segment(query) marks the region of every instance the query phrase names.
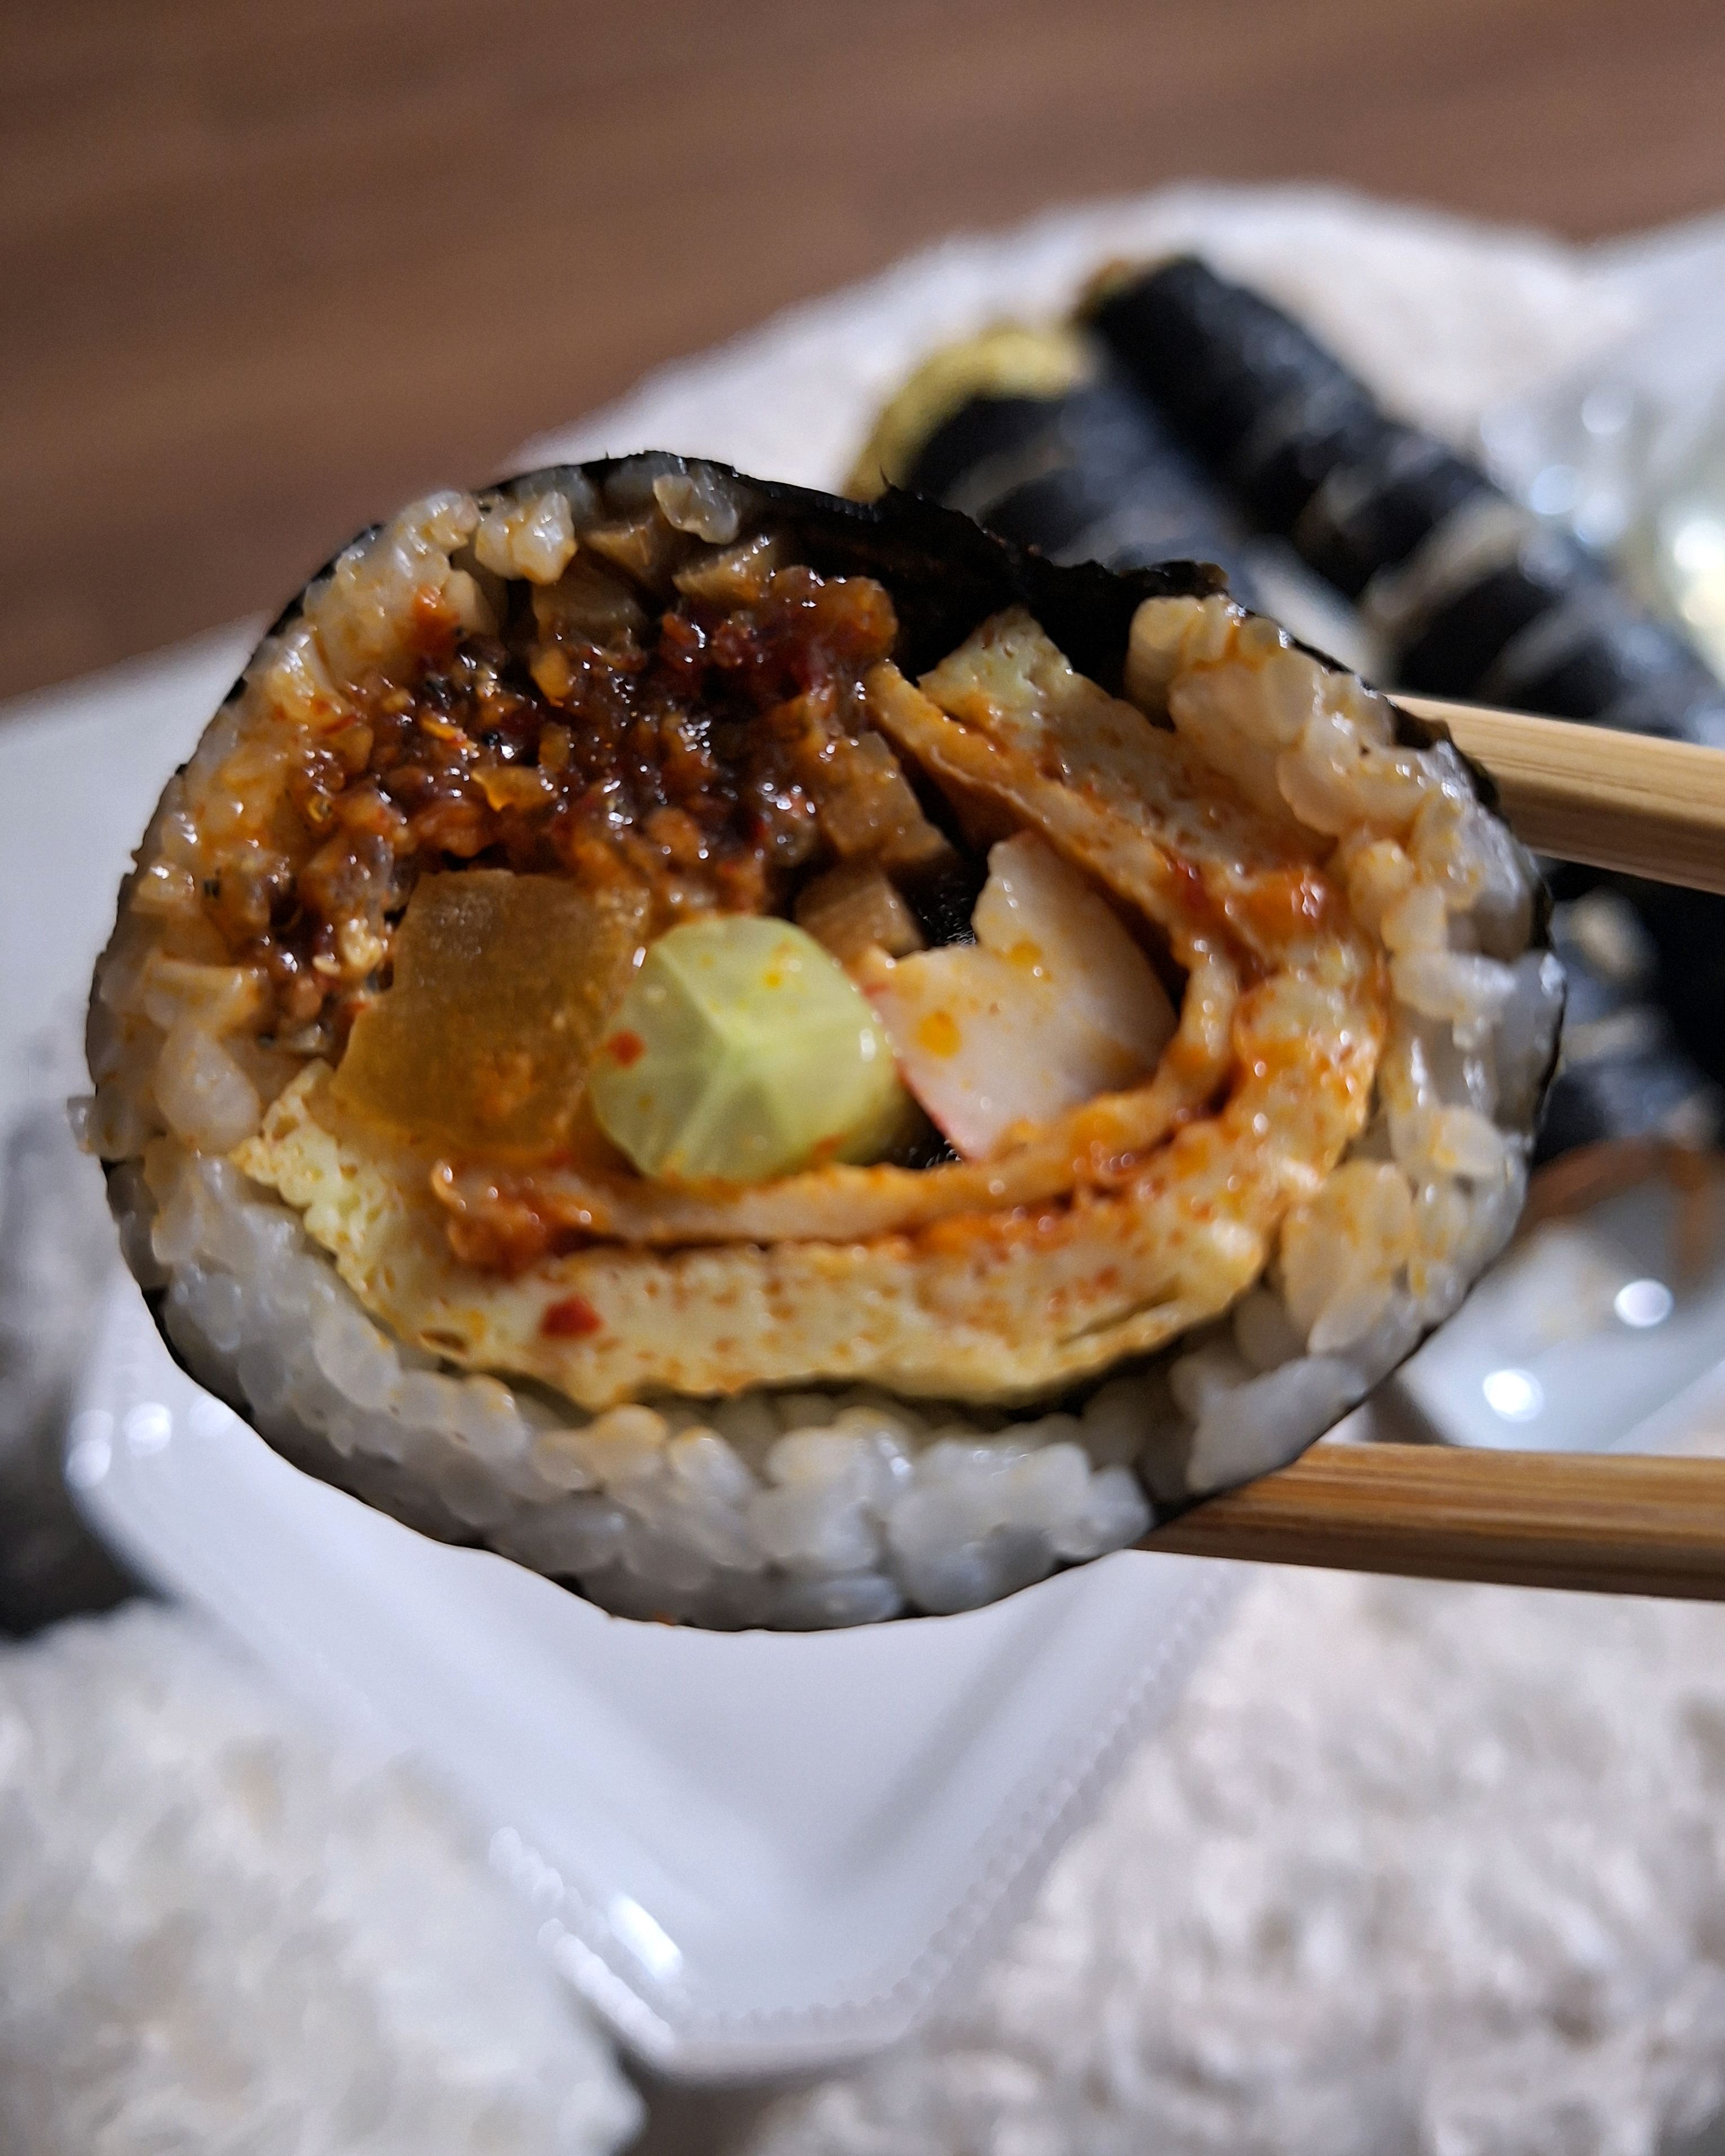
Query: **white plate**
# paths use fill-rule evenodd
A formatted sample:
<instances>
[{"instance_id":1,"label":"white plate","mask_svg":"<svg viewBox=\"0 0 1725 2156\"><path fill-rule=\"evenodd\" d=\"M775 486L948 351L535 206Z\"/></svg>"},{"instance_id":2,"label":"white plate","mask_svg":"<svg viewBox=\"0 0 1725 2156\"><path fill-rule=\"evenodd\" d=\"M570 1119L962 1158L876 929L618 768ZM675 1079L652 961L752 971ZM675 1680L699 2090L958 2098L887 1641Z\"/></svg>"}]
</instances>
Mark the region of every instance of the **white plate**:
<instances>
[{"instance_id":1,"label":"white plate","mask_svg":"<svg viewBox=\"0 0 1725 2156\"><path fill-rule=\"evenodd\" d=\"M901 2035L1019 1905L1125 1748L1167 1709L1231 1591L1234 1568L1123 1552L973 1614L818 1635L717 1635L615 1619L497 1556L437 1544L293 1469L169 1360L135 1286L114 1286L70 1437L67 1471L90 1517L147 1576L205 1607L305 1694L356 1711L388 1741L411 1748L465 1798L492 1835L492 1856L537 1907L542 1943L620 2034L664 2068L696 2076L824 2065Z\"/></svg>"}]
</instances>

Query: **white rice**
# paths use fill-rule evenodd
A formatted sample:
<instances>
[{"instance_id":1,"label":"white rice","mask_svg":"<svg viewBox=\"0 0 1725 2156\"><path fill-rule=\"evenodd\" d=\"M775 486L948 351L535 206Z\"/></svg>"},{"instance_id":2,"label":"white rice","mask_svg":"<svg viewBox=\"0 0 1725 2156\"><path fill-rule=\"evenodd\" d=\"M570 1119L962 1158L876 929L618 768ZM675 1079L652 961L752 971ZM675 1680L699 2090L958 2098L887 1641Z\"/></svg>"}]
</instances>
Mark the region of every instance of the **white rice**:
<instances>
[{"instance_id":1,"label":"white rice","mask_svg":"<svg viewBox=\"0 0 1725 2156\"><path fill-rule=\"evenodd\" d=\"M286 1451L413 1524L448 1537L480 1539L543 1573L572 1579L609 1609L723 1625L819 1626L978 1606L1055 1568L1131 1543L1146 1530L1150 1510L1130 1466L1151 1431L1142 1385L1122 1378L1101 1389L1076 1414L1052 1414L1015 1425L856 1391L757 1392L729 1401L623 1407L590 1419L485 1377L454 1377L385 1337L285 1208L259 1194L227 1162L192 1156L160 1214L135 1169L119 1170L111 1186L135 1272L163 1293L162 1322L188 1367L214 1390L241 1386L259 1430Z\"/></svg>"}]
</instances>

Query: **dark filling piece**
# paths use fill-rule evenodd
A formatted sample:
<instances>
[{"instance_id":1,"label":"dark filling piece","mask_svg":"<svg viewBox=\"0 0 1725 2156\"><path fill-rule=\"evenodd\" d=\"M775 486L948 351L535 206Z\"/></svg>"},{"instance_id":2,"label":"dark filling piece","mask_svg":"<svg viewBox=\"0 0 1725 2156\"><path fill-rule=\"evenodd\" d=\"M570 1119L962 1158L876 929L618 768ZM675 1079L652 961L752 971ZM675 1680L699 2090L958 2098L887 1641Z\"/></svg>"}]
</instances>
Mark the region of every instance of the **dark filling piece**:
<instances>
[{"instance_id":1,"label":"dark filling piece","mask_svg":"<svg viewBox=\"0 0 1725 2156\"><path fill-rule=\"evenodd\" d=\"M862 677L893 650L896 624L888 593L870 578L824 578L803 566L773 567L769 542L727 552L703 578L724 595L675 590L655 608L647 586L601 563L584 545L557 586L490 583L505 619L499 634L430 645L412 688L382 684L343 732L308 748L287 789L295 829L275 853L251 845L205 884L206 904L237 957L262 964L276 991L276 1034L296 1051L338 1056L355 1012L388 983L392 926L421 873L467 865L567 875L592 892L624 883L648 895L649 935L701 913L792 913L837 950L846 935L907 947L963 937L984 865L956 849L865 715Z\"/></svg>"}]
</instances>

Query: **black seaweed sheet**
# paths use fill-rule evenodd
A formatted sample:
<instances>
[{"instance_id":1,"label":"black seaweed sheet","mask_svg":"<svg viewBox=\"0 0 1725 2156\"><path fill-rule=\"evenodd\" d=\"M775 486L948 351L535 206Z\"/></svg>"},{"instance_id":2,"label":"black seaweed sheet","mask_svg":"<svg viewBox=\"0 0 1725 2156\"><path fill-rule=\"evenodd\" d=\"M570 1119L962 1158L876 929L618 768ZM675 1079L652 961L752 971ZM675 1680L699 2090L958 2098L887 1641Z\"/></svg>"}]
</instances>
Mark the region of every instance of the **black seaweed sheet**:
<instances>
[{"instance_id":1,"label":"black seaweed sheet","mask_svg":"<svg viewBox=\"0 0 1725 2156\"><path fill-rule=\"evenodd\" d=\"M1242 551L1249 535L1247 521L1169 425L1117 369L1105 367L1096 378L1054 397L974 395L929 434L905 477L906 489L973 517L993 532L1064 564L1093 561L1120 571L1174 559L1214 561L1227 572L1232 588L1250 601L1252 584Z\"/></svg>"}]
</instances>

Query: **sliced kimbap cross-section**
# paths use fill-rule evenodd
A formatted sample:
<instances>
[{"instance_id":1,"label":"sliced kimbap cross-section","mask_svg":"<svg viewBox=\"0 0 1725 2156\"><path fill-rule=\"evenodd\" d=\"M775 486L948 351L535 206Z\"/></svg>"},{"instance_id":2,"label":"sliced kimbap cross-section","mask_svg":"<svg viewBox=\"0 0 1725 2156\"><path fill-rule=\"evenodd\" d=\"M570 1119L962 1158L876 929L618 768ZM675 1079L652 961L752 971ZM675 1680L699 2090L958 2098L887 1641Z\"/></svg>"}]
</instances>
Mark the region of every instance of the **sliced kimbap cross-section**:
<instances>
[{"instance_id":1,"label":"sliced kimbap cross-section","mask_svg":"<svg viewBox=\"0 0 1725 2156\"><path fill-rule=\"evenodd\" d=\"M1060 566L931 502L891 492L867 506L753 480L697 459L646 454L426 498L346 549L266 637L145 833L90 1007L90 1143L105 1159L128 1255L177 1355L294 1461L433 1535L490 1547L624 1614L725 1626L818 1627L968 1608L1138 1539L1157 1515L1294 1457L1451 1312L1516 1222L1562 1001L1537 876L1453 747L1231 597L1217 570Z\"/></svg>"}]
</instances>

